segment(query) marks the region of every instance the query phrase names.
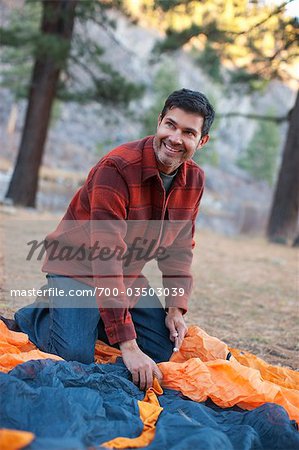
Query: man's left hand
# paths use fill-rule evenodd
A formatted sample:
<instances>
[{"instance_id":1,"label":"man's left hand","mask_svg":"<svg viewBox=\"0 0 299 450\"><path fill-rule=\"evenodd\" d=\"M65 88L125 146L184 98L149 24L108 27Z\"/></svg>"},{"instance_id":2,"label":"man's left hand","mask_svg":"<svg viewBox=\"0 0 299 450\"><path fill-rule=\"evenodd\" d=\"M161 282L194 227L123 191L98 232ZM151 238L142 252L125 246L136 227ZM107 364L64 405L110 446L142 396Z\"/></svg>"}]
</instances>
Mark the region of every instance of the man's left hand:
<instances>
[{"instance_id":1,"label":"man's left hand","mask_svg":"<svg viewBox=\"0 0 299 450\"><path fill-rule=\"evenodd\" d=\"M165 323L170 332L170 339L174 344L174 348L180 349L182 343L185 336L187 332L187 326L184 319L182 312L180 308L173 307L169 307L168 312L166 316Z\"/></svg>"}]
</instances>

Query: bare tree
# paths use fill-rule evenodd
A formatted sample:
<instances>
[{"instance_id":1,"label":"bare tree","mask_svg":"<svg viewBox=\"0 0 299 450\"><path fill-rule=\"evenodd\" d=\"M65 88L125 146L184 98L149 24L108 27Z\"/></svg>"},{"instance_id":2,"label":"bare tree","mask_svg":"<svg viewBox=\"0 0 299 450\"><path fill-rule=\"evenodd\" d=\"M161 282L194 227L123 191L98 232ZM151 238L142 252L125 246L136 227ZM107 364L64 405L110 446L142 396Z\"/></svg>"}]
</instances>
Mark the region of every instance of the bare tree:
<instances>
[{"instance_id":1,"label":"bare tree","mask_svg":"<svg viewBox=\"0 0 299 450\"><path fill-rule=\"evenodd\" d=\"M288 131L286 141L284 147L281 166L278 177L267 229L268 238L273 241L285 243L290 239L294 239L296 234L298 221L299 203L299 131L298 122L299 124L299 90L294 107L291 111Z\"/></svg>"}]
</instances>

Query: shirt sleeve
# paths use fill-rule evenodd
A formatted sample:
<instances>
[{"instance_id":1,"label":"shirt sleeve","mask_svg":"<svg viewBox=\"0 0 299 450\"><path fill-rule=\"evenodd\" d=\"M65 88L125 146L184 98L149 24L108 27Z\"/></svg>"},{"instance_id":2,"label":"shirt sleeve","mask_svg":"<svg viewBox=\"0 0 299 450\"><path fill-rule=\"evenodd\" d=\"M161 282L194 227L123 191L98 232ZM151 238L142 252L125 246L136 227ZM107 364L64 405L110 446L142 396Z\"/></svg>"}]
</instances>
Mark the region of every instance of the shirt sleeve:
<instances>
[{"instance_id":1,"label":"shirt sleeve","mask_svg":"<svg viewBox=\"0 0 299 450\"><path fill-rule=\"evenodd\" d=\"M126 294L121 256L126 250L126 244L124 238L126 234L126 214L128 203L128 189L125 181L113 163L108 160L104 160L93 173L88 184L89 199L91 212L91 220L90 233L91 245L106 249L100 258L94 254L92 261L92 272L97 294L97 301L101 317L104 323L106 333L110 344L136 339L136 333L129 309L129 300Z\"/></svg>"}]
</instances>

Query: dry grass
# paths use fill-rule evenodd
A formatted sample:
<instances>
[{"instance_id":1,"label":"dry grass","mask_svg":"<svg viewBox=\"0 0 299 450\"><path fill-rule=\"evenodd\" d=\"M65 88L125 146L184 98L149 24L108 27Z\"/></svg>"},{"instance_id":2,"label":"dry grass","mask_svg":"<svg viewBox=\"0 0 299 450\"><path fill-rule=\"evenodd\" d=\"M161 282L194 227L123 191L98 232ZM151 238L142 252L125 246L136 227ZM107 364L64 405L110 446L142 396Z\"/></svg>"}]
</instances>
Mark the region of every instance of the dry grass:
<instances>
[{"instance_id":1,"label":"dry grass","mask_svg":"<svg viewBox=\"0 0 299 450\"><path fill-rule=\"evenodd\" d=\"M299 330L298 282L299 278L298 249L268 243L264 238L252 238L241 236L237 238L229 238L205 231L197 232L198 247L195 253L194 266L194 272L195 284L190 305L188 322L197 323L210 334L214 335L225 341L228 345L249 350L271 363L290 366L299 369L299 346L298 342Z\"/></svg>"},{"instance_id":2,"label":"dry grass","mask_svg":"<svg viewBox=\"0 0 299 450\"><path fill-rule=\"evenodd\" d=\"M298 343L299 327L298 294L298 251L292 248L267 243L263 238L252 238L246 237L230 238L206 231L199 231L196 238L197 243L193 265L194 279L194 287L187 319L188 323L196 323L210 334L214 335L225 341L229 346L247 349L271 363L288 366L295 369L299 369L299 347ZM0 206L0 231L3 245L3 224L6 219L40 218L40 214L35 211L28 212L21 209L13 214L11 209ZM6 306L6 292L1 291L1 314L11 317L14 310ZM15 277L19 276L23 269L16 250ZM2 270L4 259L2 244L0 250L0 266ZM2 287L4 280L3 270L0 271L0 282ZM26 237L26 230L24 229L24 240ZM49 218L56 217L49 214Z\"/></svg>"}]
</instances>

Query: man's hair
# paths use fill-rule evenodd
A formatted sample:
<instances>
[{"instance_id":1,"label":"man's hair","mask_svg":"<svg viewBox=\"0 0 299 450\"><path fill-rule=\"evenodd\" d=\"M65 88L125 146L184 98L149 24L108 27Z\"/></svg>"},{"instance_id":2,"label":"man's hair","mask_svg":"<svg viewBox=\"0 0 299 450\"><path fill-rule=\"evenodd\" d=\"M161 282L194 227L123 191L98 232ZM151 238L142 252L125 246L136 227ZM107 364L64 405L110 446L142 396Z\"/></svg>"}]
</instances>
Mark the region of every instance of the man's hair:
<instances>
[{"instance_id":1,"label":"man's hair","mask_svg":"<svg viewBox=\"0 0 299 450\"><path fill-rule=\"evenodd\" d=\"M215 116L215 112L213 107L210 103L206 96L200 92L194 91L184 88L173 92L166 100L163 108L161 114L161 118L163 118L169 110L176 107L188 112L200 115L204 118L204 121L202 131L202 136L207 135L212 124Z\"/></svg>"}]
</instances>

